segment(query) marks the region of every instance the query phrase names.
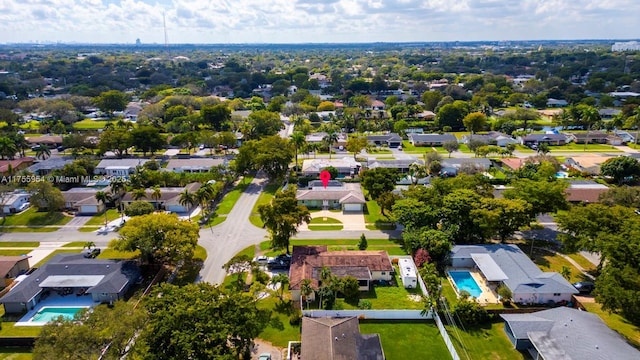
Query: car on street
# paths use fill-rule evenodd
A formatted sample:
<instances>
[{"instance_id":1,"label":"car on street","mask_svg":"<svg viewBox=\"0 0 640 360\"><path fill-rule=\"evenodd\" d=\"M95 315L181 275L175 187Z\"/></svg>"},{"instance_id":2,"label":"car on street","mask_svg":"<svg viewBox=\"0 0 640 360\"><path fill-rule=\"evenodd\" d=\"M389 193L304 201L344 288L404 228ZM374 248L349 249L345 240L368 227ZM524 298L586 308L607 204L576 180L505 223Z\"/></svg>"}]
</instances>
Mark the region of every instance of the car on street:
<instances>
[{"instance_id":1,"label":"car on street","mask_svg":"<svg viewBox=\"0 0 640 360\"><path fill-rule=\"evenodd\" d=\"M581 294L589 294L595 289L595 285L593 282L587 281L581 281L583 282L579 282L573 283L573 285L580 293Z\"/></svg>"},{"instance_id":2,"label":"car on street","mask_svg":"<svg viewBox=\"0 0 640 360\"><path fill-rule=\"evenodd\" d=\"M87 258L94 258L98 256L101 252L101 249L99 248L94 248L90 249L86 249L82 252L84 257Z\"/></svg>"}]
</instances>

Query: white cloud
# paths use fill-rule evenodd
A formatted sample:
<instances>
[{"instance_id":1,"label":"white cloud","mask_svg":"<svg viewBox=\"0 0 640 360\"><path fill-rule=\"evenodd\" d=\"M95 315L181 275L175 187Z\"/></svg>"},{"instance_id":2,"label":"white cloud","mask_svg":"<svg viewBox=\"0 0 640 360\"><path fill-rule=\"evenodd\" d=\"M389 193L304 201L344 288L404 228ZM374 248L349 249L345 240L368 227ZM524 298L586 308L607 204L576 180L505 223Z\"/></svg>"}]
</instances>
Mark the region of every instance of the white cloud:
<instances>
[{"instance_id":1,"label":"white cloud","mask_svg":"<svg viewBox=\"0 0 640 360\"><path fill-rule=\"evenodd\" d=\"M145 43L164 42L163 19L165 13L169 42L174 43L266 42L334 42L496 40L596 38L640 38L640 25L636 14L640 13L640 1L633 0L341 0L1 0L0 5L0 41L11 42L52 41L133 43L137 37Z\"/></svg>"}]
</instances>

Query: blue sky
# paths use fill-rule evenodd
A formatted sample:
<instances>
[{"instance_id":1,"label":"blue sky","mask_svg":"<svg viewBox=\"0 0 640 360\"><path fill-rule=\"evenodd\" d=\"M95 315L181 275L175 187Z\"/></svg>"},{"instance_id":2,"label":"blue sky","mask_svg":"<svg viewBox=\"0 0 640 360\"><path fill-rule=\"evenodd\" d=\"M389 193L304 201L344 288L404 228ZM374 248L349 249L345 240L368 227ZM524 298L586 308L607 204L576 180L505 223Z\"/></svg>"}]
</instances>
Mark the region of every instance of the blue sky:
<instances>
[{"instance_id":1,"label":"blue sky","mask_svg":"<svg viewBox=\"0 0 640 360\"><path fill-rule=\"evenodd\" d=\"M0 43L29 42L50 42L133 43L139 38L142 43L164 43L163 12L165 15L169 43L276 43L448 41L568 39L640 39L640 0L0 0Z\"/></svg>"}]
</instances>

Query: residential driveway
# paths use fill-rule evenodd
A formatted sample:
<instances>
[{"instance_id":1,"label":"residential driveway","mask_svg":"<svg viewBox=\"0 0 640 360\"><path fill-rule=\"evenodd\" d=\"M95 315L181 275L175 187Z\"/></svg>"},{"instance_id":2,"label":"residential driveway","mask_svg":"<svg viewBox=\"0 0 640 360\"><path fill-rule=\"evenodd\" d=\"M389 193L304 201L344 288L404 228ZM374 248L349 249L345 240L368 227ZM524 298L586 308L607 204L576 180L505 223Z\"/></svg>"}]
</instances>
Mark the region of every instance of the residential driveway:
<instances>
[{"instance_id":1,"label":"residential driveway","mask_svg":"<svg viewBox=\"0 0 640 360\"><path fill-rule=\"evenodd\" d=\"M257 360L259 358L260 354L267 353L271 354L271 360L281 360L286 358L286 349L281 348L271 345L271 343L259 339L255 339L251 357L253 360Z\"/></svg>"},{"instance_id":2,"label":"residential driveway","mask_svg":"<svg viewBox=\"0 0 640 360\"><path fill-rule=\"evenodd\" d=\"M58 231L68 232L71 231L75 231L86 224L91 218L91 216L74 216L72 219L59 230Z\"/></svg>"},{"instance_id":3,"label":"residential driveway","mask_svg":"<svg viewBox=\"0 0 640 360\"><path fill-rule=\"evenodd\" d=\"M343 230L363 231L367 229L365 224L364 215L362 212L332 212L327 210L323 210L318 212L312 212L311 215L312 219L315 218L324 218L322 217L332 218L336 219L342 222L343 226ZM309 229L307 224L304 224L299 227L299 232L308 231L316 232Z\"/></svg>"}]
</instances>

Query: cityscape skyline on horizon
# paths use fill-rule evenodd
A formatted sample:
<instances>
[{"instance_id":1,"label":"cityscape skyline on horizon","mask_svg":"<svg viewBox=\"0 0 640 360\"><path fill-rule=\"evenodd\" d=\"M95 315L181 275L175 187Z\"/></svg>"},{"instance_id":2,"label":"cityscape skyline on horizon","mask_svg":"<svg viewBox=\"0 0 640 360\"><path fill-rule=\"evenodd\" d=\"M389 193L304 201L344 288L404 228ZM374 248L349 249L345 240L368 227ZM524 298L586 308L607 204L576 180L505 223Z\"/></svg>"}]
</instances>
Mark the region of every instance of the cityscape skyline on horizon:
<instances>
[{"instance_id":1,"label":"cityscape skyline on horizon","mask_svg":"<svg viewBox=\"0 0 640 360\"><path fill-rule=\"evenodd\" d=\"M0 5L0 43L134 44L138 38L144 44L269 44L410 42L578 40L640 39L640 25L635 16L640 10L640 2L629 0L611 0L606 3L594 0L462 0L454 4L441 0L270 0L207 1L201 0L5 0Z\"/></svg>"}]
</instances>

